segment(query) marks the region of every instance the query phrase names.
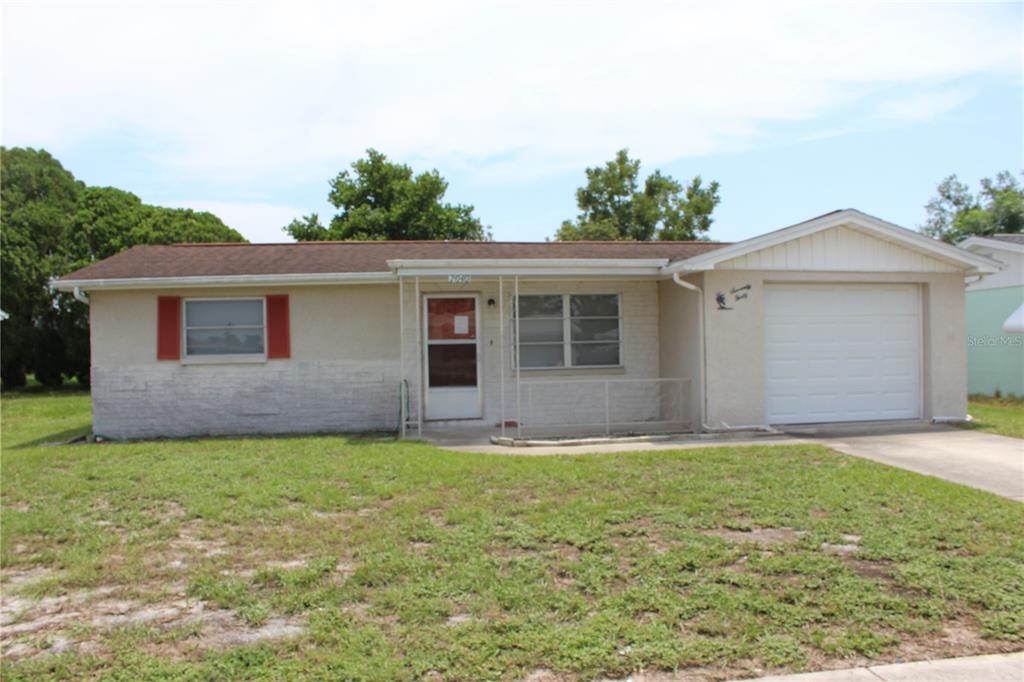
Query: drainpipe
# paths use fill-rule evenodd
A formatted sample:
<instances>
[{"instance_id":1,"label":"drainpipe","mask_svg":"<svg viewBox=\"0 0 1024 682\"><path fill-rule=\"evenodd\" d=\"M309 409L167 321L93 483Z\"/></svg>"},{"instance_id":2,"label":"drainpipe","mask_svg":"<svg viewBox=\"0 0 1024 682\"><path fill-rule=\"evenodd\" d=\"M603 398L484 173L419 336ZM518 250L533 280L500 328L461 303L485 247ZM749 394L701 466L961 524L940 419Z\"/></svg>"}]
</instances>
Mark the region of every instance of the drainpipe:
<instances>
[{"instance_id":1,"label":"drainpipe","mask_svg":"<svg viewBox=\"0 0 1024 682\"><path fill-rule=\"evenodd\" d=\"M82 292L81 288L77 286L73 288L73 297L78 301L87 305L89 305L90 301L87 295L83 292Z\"/></svg>"},{"instance_id":2,"label":"drainpipe","mask_svg":"<svg viewBox=\"0 0 1024 682\"><path fill-rule=\"evenodd\" d=\"M699 296L699 351L700 355L699 368L700 403L699 430L704 431L707 411L707 396L705 383L706 367L705 315L704 293L701 288L682 279L679 272L672 274L673 282L683 288L696 292Z\"/></svg>"}]
</instances>

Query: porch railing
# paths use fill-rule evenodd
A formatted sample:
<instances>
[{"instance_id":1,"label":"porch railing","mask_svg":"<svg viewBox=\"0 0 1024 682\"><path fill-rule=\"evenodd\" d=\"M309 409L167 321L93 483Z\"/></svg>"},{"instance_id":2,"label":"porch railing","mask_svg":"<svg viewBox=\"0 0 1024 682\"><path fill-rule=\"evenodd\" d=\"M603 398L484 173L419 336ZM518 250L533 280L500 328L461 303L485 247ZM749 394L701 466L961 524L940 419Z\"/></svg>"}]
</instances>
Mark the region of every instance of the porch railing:
<instances>
[{"instance_id":1,"label":"porch railing","mask_svg":"<svg viewBox=\"0 0 1024 682\"><path fill-rule=\"evenodd\" d=\"M574 436L621 433L650 433L694 430L696 417L692 409L691 380L687 378L655 378L563 379L523 379L519 384L518 427L512 430L519 436L559 435Z\"/></svg>"}]
</instances>

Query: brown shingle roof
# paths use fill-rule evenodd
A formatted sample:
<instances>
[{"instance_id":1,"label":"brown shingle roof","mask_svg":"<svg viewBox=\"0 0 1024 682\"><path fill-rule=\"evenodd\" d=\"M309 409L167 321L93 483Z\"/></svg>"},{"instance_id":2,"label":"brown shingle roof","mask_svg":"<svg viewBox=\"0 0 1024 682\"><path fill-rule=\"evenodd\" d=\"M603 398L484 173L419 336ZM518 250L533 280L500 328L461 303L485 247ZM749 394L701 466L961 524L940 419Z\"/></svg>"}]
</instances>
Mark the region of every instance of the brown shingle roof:
<instances>
[{"instance_id":1,"label":"brown shingle roof","mask_svg":"<svg viewBox=\"0 0 1024 682\"><path fill-rule=\"evenodd\" d=\"M518 242L350 241L346 242L311 242L284 244L198 244L137 246L66 275L61 280L125 279L130 278L290 274L311 274L388 271L387 261L393 259L667 259L677 261L728 245L716 242Z\"/></svg>"}]
</instances>

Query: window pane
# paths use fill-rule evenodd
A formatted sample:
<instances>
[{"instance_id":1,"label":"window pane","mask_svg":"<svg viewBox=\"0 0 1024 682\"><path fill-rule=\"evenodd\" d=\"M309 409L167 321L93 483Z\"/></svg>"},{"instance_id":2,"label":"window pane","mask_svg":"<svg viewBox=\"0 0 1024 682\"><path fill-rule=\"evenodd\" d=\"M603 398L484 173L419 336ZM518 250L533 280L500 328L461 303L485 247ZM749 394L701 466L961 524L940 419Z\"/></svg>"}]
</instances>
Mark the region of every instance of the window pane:
<instances>
[{"instance_id":1,"label":"window pane","mask_svg":"<svg viewBox=\"0 0 1024 682\"><path fill-rule=\"evenodd\" d=\"M224 300L222 301L186 301L186 326L192 327L263 326L263 300Z\"/></svg>"},{"instance_id":2,"label":"window pane","mask_svg":"<svg viewBox=\"0 0 1024 682\"><path fill-rule=\"evenodd\" d=\"M560 317L563 315L562 308L562 295L531 295L519 297L520 310L519 314L520 318L539 317Z\"/></svg>"},{"instance_id":3,"label":"window pane","mask_svg":"<svg viewBox=\"0 0 1024 682\"><path fill-rule=\"evenodd\" d=\"M475 298L432 298L427 301L428 329L428 338L434 340L474 339L476 335L476 326Z\"/></svg>"},{"instance_id":4,"label":"window pane","mask_svg":"<svg viewBox=\"0 0 1024 682\"><path fill-rule=\"evenodd\" d=\"M573 364L579 366L610 365L619 365L619 344L572 344Z\"/></svg>"},{"instance_id":5,"label":"window pane","mask_svg":"<svg viewBox=\"0 0 1024 682\"><path fill-rule=\"evenodd\" d=\"M520 321L520 340L527 343L536 342L561 342L563 339L563 323L561 319L526 319Z\"/></svg>"},{"instance_id":6,"label":"window pane","mask_svg":"<svg viewBox=\"0 0 1024 682\"><path fill-rule=\"evenodd\" d=\"M429 373L428 379L430 387L457 386L477 386L477 377L476 344L445 344L441 345L429 345L428 350Z\"/></svg>"},{"instance_id":7,"label":"window pane","mask_svg":"<svg viewBox=\"0 0 1024 682\"><path fill-rule=\"evenodd\" d=\"M186 336L186 355L260 354L264 353L263 328L251 328L231 327L233 328L188 330Z\"/></svg>"},{"instance_id":8,"label":"window pane","mask_svg":"<svg viewBox=\"0 0 1024 682\"><path fill-rule=\"evenodd\" d=\"M618 306L618 295L574 295L570 297L571 317L617 317L619 313Z\"/></svg>"},{"instance_id":9,"label":"window pane","mask_svg":"<svg viewBox=\"0 0 1024 682\"><path fill-rule=\"evenodd\" d=\"M572 341L619 341L619 319L575 319L571 321L572 333Z\"/></svg>"},{"instance_id":10,"label":"window pane","mask_svg":"<svg viewBox=\"0 0 1024 682\"><path fill-rule=\"evenodd\" d=\"M541 345L536 345L520 346L520 366L524 368L535 368L558 367L564 366L564 348L562 344L545 344Z\"/></svg>"}]
</instances>

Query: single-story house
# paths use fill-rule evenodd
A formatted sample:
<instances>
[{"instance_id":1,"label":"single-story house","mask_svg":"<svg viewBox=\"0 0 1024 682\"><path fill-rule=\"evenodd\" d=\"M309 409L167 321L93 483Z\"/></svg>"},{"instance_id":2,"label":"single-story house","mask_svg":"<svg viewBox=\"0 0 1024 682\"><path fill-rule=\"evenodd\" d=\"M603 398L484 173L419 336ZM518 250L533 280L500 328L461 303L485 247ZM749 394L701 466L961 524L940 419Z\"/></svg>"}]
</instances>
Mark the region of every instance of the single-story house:
<instances>
[{"instance_id":1,"label":"single-story house","mask_svg":"<svg viewBox=\"0 0 1024 682\"><path fill-rule=\"evenodd\" d=\"M966 295L966 317L968 380L969 394L1024 396L1024 234L997 234L987 237L971 237L961 242L960 247L1000 262L1004 267L1000 272L976 279L968 284Z\"/></svg>"},{"instance_id":2,"label":"single-story house","mask_svg":"<svg viewBox=\"0 0 1024 682\"><path fill-rule=\"evenodd\" d=\"M786 424L890 420L962 419L966 416L965 277L999 271L998 262L852 210L841 210L735 244L707 242L340 242L139 246L88 266L53 282L90 305L94 432L110 438L396 429L405 434L481 429L522 434L734 428Z\"/></svg>"}]
</instances>

